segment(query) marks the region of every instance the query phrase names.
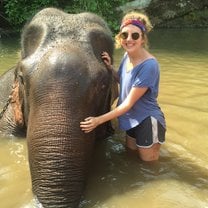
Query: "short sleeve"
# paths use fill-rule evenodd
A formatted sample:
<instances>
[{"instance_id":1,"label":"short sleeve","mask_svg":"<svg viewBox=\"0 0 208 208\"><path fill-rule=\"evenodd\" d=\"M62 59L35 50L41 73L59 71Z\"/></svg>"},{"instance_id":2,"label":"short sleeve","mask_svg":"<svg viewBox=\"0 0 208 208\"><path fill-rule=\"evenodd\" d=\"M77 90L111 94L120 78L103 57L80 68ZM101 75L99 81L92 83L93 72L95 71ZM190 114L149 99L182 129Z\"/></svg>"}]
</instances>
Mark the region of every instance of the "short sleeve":
<instances>
[{"instance_id":1,"label":"short sleeve","mask_svg":"<svg viewBox=\"0 0 208 208\"><path fill-rule=\"evenodd\" d=\"M159 76L159 67L157 61L155 59L151 59L146 61L140 65L138 70L135 70L136 72L134 76L133 85L131 86L136 87L146 87L150 88L155 85L156 82L158 82Z\"/></svg>"}]
</instances>

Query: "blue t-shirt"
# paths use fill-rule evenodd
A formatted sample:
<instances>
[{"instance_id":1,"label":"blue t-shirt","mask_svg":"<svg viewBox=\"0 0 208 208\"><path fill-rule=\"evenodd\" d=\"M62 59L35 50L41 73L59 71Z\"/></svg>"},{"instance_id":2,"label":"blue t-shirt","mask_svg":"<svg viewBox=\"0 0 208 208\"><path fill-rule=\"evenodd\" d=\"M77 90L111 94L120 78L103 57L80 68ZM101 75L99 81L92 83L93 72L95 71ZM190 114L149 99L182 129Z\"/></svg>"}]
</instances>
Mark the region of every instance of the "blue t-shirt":
<instances>
[{"instance_id":1,"label":"blue t-shirt","mask_svg":"<svg viewBox=\"0 0 208 208\"><path fill-rule=\"evenodd\" d=\"M162 124L165 129L166 127L164 115L159 106L157 102L158 91L159 87L159 82L160 76L159 65L156 59L150 58L146 60L140 64L134 67L131 71L127 72L127 55L125 55L123 59L119 68L118 74L120 78L120 93L118 103L118 105L122 103L125 99L129 93L132 87L147 87L148 89L142 97L138 100L136 102L132 108L126 113L122 115L118 118L119 122L119 127L125 131L130 129L140 124L147 117L151 116L158 120Z\"/></svg>"}]
</instances>

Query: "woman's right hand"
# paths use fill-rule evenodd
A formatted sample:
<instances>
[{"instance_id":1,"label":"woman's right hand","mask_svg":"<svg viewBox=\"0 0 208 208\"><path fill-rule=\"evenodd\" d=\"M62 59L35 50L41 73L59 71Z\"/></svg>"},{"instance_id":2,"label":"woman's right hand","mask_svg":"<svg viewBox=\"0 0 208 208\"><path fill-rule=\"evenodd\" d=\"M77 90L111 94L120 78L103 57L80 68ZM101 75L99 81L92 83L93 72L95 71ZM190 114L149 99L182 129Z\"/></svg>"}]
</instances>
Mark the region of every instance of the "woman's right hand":
<instances>
[{"instance_id":1,"label":"woman's right hand","mask_svg":"<svg viewBox=\"0 0 208 208\"><path fill-rule=\"evenodd\" d=\"M106 66L108 70L112 70L113 68L112 64L111 63L111 58L107 52L103 52L101 55L102 58L104 63L105 63Z\"/></svg>"}]
</instances>

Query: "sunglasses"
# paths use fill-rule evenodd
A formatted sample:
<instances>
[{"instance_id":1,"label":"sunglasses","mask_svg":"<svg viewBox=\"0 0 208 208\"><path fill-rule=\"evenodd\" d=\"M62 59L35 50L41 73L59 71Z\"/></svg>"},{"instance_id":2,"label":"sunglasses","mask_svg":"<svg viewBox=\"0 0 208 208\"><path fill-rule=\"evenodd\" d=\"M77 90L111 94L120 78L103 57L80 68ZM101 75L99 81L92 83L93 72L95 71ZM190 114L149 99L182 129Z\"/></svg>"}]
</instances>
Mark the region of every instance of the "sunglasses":
<instances>
[{"instance_id":1,"label":"sunglasses","mask_svg":"<svg viewBox=\"0 0 208 208\"><path fill-rule=\"evenodd\" d=\"M131 38L134 40L136 40L140 38L140 33L136 32L132 33L131 34ZM120 38L124 40L126 40L128 38L129 34L128 32L123 32L120 34Z\"/></svg>"}]
</instances>

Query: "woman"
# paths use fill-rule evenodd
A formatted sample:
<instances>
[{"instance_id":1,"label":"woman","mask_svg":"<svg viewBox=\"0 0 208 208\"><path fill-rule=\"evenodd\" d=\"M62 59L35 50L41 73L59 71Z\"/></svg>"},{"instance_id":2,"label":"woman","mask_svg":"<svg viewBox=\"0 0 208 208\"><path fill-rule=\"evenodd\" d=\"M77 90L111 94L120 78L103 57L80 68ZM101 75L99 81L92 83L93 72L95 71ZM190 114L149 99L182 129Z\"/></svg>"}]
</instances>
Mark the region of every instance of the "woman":
<instances>
[{"instance_id":1,"label":"woman","mask_svg":"<svg viewBox=\"0 0 208 208\"><path fill-rule=\"evenodd\" d=\"M165 134L166 128L164 116L157 102L158 91L159 87L159 77L160 75L158 62L154 56L147 51L147 42L148 44L147 33L153 28L147 16L141 13L135 12L130 12L123 17L119 33L116 37L117 43L122 46L125 51L126 51L120 65L117 75L117 79L120 83L120 93L117 107L113 110L97 117L89 117L80 123L81 129L86 133L90 132L99 125L105 122L118 117L120 128L126 132L126 146L133 151L137 151L140 158L144 161L153 161L158 160L159 156L160 146L165 140ZM110 57L105 51L102 55L102 57L108 69L109 70L113 70Z\"/></svg>"}]
</instances>

